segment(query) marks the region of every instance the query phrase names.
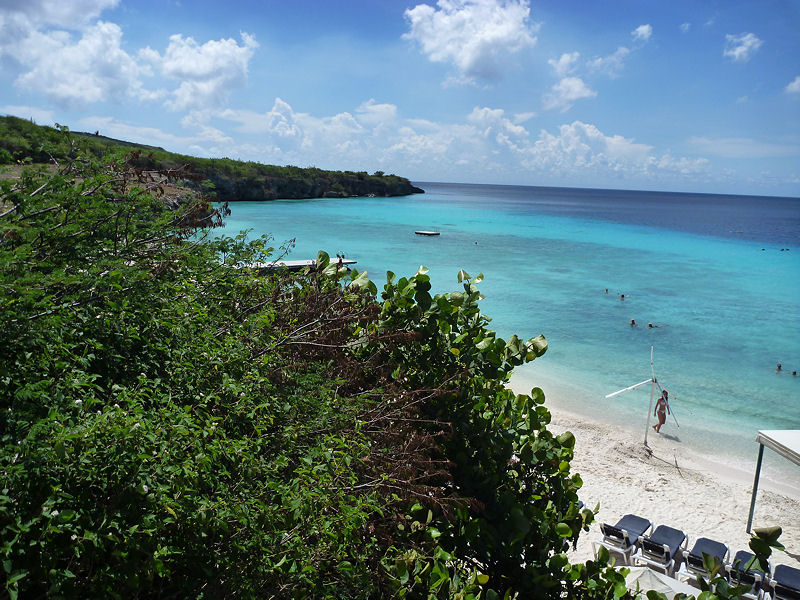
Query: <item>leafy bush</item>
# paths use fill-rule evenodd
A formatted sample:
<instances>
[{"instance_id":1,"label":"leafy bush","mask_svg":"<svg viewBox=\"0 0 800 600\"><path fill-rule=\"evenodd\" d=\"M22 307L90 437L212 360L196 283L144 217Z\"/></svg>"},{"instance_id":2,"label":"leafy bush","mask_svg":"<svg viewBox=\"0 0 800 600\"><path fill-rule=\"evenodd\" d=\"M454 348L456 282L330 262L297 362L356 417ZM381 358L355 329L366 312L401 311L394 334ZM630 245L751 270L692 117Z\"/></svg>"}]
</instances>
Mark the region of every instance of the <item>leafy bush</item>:
<instances>
[{"instance_id":1,"label":"leafy bush","mask_svg":"<svg viewBox=\"0 0 800 600\"><path fill-rule=\"evenodd\" d=\"M529 574L548 575L559 571L547 561L574 539L591 514L576 510L578 479L567 474L572 440L547 434L543 397L514 396L501 385L514 366L545 352L544 339L505 342L487 330L477 307L477 280L464 276L464 291L432 298L427 273L385 284L380 305L366 273L353 273L347 286L340 285L340 269L320 255L321 273L259 275L235 266L264 259L273 252L265 237L247 244L242 236L203 242L195 234L220 216L206 205L183 206L178 212L139 188L120 164L100 168L83 159L64 161L57 175L32 170L0 187L0 317L5 325L0 342L1 461L0 528L8 594L123 597L164 595L361 597L505 588Z\"/></svg>"},{"instance_id":2,"label":"leafy bush","mask_svg":"<svg viewBox=\"0 0 800 600\"><path fill-rule=\"evenodd\" d=\"M57 175L28 169L18 181L0 180L0 503L0 554L8 597L112 597L441 598L558 597L607 598L627 596L622 574L609 568L604 559L572 566L564 553L594 516L577 505L580 477L569 472L574 437L551 435L542 390L516 396L504 386L513 368L546 352L545 338L501 340L478 309L480 277L459 273L462 290L433 296L427 270L399 280L390 272L381 293L365 273L348 273L321 252L314 271L258 273L242 266L276 257L267 237L247 242L244 236L207 239L205 228L219 224L224 211L200 202L171 208L142 187L158 187L121 163L98 165L87 154L62 160Z\"/></svg>"}]
</instances>

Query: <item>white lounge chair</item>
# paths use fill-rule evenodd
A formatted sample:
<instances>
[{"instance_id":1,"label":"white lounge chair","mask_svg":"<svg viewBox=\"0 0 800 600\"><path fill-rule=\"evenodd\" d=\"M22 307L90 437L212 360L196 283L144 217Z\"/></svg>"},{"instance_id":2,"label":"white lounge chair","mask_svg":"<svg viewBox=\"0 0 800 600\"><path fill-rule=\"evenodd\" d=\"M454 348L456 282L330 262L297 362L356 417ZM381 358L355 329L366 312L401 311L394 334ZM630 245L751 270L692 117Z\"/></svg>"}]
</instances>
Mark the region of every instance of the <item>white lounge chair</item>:
<instances>
[{"instance_id":1,"label":"white lounge chair","mask_svg":"<svg viewBox=\"0 0 800 600\"><path fill-rule=\"evenodd\" d=\"M664 525L660 525L648 536L640 536L639 541L639 550L633 555L633 563L639 565L647 565L668 575L673 576L676 564L681 558L681 550L686 549L689 540L683 531Z\"/></svg>"},{"instance_id":2,"label":"white lounge chair","mask_svg":"<svg viewBox=\"0 0 800 600\"><path fill-rule=\"evenodd\" d=\"M598 546L603 546L611 553L620 554L623 564L630 565L631 556L638 543L638 539L652 528L652 522L644 518L631 514L623 516L614 526L601 522L600 527L603 537L592 542L595 559L597 556Z\"/></svg>"},{"instance_id":3,"label":"white lounge chair","mask_svg":"<svg viewBox=\"0 0 800 600\"><path fill-rule=\"evenodd\" d=\"M728 547L723 543L715 541L704 537L698 538L690 551L683 551L683 563L678 572L678 577L687 581L692 580L696 581L698 575L704 579L708 578L703 559L704 554L709 555L719 560L723 567L718 575L725 576L727 573L724 567L730 552Z\"/></svg>"},{"instance_id":4,"label":"white lounge chair","mask_svg":"<svg viewBox=\"0 0 800 600\"><path fill-rule=\"evenodd\" d=\"M772 588L773 592L773 600L800 600L800 569L795 568L784 565L777 565L774 569L770 578L769 584Z\"/></svg>"},{"instance_id":5,"label":"white lounge chair","mask_svg":"<svg viewBox=\"0 0 800 600\"><path fill-rule=\"evenodd\" d=\"M734 556L732 563L726 566L728 574L728 579L731 585L749 585L751 589L740 597L745 600L762 600L764 596L763 584L767 574L760 570L753 568L747 570L746 567L754 555L748 551L740 550Z\"/></svg>"}]
</instances>

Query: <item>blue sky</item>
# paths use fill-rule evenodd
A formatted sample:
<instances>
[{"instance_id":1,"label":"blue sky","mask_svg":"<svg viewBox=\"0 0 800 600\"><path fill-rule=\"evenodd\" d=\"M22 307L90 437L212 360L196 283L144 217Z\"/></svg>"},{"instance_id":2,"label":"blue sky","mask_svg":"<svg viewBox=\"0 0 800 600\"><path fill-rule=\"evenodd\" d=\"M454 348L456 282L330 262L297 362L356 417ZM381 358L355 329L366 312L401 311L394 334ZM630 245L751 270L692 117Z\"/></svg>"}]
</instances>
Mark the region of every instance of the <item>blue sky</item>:
<instances>
[{"instance_id":1,"label":"blue sky","mask_svg":"<svg viewBox=\"0 0 800 600\"><path fill-rule=\"evenodd\" d=\"M183 153L325 168L393 172L416 180L665 190L800 196L800 1L566 0L442 0L428 2L388 0L319 1L0 0L0 112L152 145Z\"/></svg>"}]
</instances>

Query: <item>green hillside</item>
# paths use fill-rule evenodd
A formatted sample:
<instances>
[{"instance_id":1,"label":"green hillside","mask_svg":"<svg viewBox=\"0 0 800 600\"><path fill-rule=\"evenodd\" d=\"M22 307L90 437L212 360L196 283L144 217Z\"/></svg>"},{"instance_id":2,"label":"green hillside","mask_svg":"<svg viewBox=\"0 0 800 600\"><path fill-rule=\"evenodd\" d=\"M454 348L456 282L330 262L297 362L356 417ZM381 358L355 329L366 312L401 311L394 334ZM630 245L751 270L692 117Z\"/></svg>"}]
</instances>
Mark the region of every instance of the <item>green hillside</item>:
<instances>
[{"instance_id":1,"label":"green hillside","mask_svg":"<svg viewBox=\"0 0 800 600\"><path fill-rule=\"evenodd\" d=\"M342 197L349 196L400 196L424 192L404 178L377 172L371 175L365 172L336 171L290 166L279 166L233 160L226 158L201 158L173 153L158 147L122 141L90 133L72 132L72 139L81 146L81 150L98 158L135 152L135 157L129 164L144 169L174 169L190 165L193 172L202 176L202 180L186 180L186 185L214 195L221 201L251 201L287 198ZM70 152L70 142L58 128L43 126L12 116L0 117L0 165L22 162L45 163L66 158Z\"/></svg>"}]
</instances>

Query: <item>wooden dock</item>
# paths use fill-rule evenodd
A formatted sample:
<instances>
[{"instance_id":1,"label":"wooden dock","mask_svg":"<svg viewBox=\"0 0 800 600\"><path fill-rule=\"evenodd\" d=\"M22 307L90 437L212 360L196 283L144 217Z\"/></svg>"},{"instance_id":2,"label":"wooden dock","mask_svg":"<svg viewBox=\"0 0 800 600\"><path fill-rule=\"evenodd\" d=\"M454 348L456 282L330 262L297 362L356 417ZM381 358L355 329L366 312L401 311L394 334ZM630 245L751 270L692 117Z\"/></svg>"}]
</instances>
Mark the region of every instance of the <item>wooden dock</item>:
<instances>
[{"instance_id":1,"label":"wooden dock","mask_svg":"<svg viewBox=\"0 0 800 600\"><path fill-rule=\"evenodd\" d=\"M307 260L292 260L268 262L264 262L248 263L240 265L241 268L249 268L264 271L276 271L284 269L291 271L299 271L307 267L312 269L316 268L316 259L309 259ZM356 260L332 258L329 264L341 264L345 266L356 264Z\"/></svg>"}]
</instances>

